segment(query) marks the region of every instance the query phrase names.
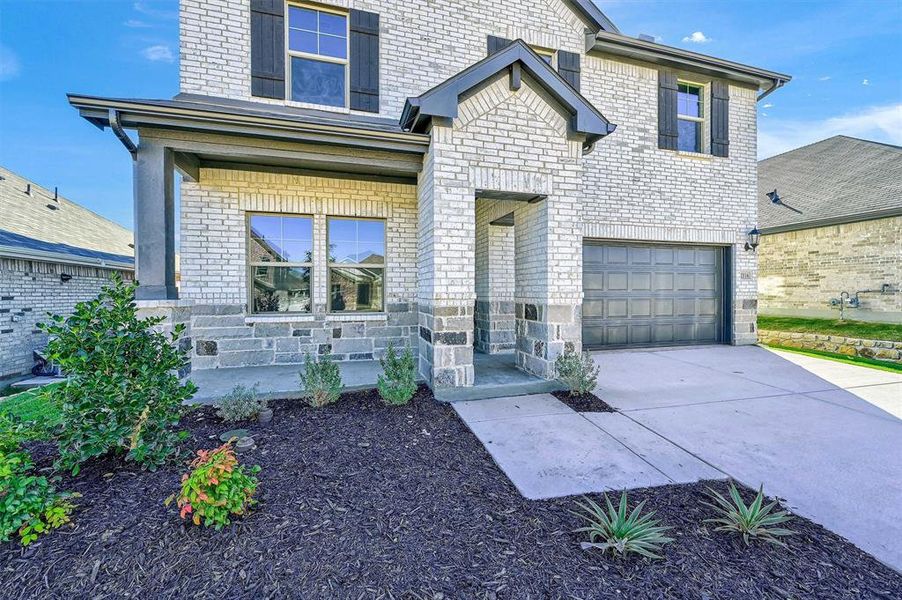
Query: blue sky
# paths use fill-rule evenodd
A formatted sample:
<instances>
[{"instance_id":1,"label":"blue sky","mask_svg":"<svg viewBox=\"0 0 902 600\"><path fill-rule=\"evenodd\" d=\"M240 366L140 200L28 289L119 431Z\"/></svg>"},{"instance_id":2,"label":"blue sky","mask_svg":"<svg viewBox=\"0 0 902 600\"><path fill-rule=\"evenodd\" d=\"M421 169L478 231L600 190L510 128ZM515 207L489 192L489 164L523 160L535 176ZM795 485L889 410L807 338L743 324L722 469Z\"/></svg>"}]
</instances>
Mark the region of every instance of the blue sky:
<instances>
[{"instance_id":1,"label":"blue sky","mask_svg":"<svg viewBox=\"0 0 902 600\"><path fill-rule=\"evenodd\" d=\"M131 159L112 134L101 132L78 117L66 101L66 92L122 97L169 98L178 92L178 33L177 0L0 0L0 164L47 187L59 186L63 195L129 227L132 223ZM813 1L772 0L598 0L601 7L626 35L651 34L663 43L791 74L794 81L759 104L759 155L764 157L840 133L902 145L902 0Z\"/></svg>"}]
</instances>

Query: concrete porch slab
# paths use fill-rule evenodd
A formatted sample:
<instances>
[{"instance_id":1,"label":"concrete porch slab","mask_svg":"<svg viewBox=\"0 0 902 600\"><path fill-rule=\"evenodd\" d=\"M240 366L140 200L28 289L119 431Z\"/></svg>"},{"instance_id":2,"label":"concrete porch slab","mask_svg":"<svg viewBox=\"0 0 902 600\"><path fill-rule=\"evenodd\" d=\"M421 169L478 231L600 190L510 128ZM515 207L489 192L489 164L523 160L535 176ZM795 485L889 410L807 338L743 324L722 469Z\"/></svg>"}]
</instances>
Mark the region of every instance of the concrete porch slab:
<instances>
[{"instance_id":1,"label":"concrete porch slab","mask_svg":"<svg viewBox=\"0 0 902 600\"><path fill-rule=\"evenodd\" d=\"M435 399L445 402L456 402L487 399L534 394L544 394L564 389L562 385L556 381L545 380L529 374L517 368L515 355L511 353L490 355L481 353L474 353L475 382L473 386L469 387L439 389L434 391Z\"/></svg>"},{"instance_id":2,"label":"concrete porch slab","mask_svg":"<svg viewBox=\"0 0 902 600\"><path fill-rule=\"evenodd\" d=\"M258 386L258 397L265 399L296 399L302 396L299 379L299 373L304 365L275 365L267 366L209 369L194 371L187 377L197 385L198 391L190 402L198 404L213 404L219 399L229 393L236 385L243 385L247 387ZM374 388L382 369L378 361L348 361L338 363L345 391Z\"/></svg>"}]
</instances>

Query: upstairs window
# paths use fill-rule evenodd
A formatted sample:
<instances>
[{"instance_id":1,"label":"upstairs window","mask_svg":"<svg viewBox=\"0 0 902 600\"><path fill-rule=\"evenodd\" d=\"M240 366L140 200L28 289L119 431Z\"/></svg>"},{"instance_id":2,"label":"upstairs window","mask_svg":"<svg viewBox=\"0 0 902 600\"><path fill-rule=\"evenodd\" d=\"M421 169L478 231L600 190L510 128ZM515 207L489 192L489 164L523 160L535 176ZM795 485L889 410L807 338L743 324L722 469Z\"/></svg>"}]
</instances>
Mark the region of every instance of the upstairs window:
<instances>
[{"instance_id":1,"label":"upstairs window","mask_svg":"<svg viewBox=\"0 0 902 600\"><path fill-rule=\"evenodd\" d=\"M682 81L678 81L677 88L677 102L678 150L699 153L704 151L704 126L705 120L704 89L702 85Z\"/></svg>"},{"instance_id":2,"label":"upstairs window","mask_svg":"<svg viewBox=\"0 0 902 600\"><path fill-rule=\"evenodd\" d=\"M348 105L348 58L349 52L348 15L344 12L291 4L288 7L288 68L290 99L299 102L340 107Z\"/></svg>"}]
</instances>

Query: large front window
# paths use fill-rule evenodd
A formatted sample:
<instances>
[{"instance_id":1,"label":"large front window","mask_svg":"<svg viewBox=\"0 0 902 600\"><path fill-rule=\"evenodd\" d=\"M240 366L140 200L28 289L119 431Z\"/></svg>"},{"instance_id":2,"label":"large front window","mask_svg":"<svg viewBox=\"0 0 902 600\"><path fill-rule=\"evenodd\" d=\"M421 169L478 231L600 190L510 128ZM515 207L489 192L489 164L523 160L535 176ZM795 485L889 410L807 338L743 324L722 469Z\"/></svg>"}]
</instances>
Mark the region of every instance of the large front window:
<instances>
[{"instance_id":1,"label":"large front window","mask_svg":"<svg viewBox=\"0 0 902 600\"><path fill-rule=\"evenodd\" d=\"M261 214L253 214L248 217L248 252L249 278L251 282L250 305L253 313L311 313L312 296L313 232L311 217Z\"/></svg>"},{"instance_id":2,"label":"large front window","mask_svg":"<svg viewBox=\"0 0 902 600\"><path fill-rule=\"evenodd\" d=\"M704 125L705 121L704 100L704 86L685 82L678 82L677 106L678 126L678 149L682 151L695 152L704 152Z\"/></svg>"},{"instance_id":3,"label":"large front window","mask_svg":"<svg viewBox=\"0 0 902 600\"><path fill-rule=\"evenodd\" d=\"M384 302L385 268L385 220L330 218L328 222L329 264L329 311L334 312L378 312L383 310Z\"/></svg>"},{"instance_id":4,"label":"large front window","mask_svg":"<svg viewBox=\"0 0 902 600\"><path fill-rule=\"evenodd\" d=\"M299 5L288 5L288 49L290 92L291 100L308 103L341 107L347 106L348 48L348 14Z\"/></svg>"}]
</instances>

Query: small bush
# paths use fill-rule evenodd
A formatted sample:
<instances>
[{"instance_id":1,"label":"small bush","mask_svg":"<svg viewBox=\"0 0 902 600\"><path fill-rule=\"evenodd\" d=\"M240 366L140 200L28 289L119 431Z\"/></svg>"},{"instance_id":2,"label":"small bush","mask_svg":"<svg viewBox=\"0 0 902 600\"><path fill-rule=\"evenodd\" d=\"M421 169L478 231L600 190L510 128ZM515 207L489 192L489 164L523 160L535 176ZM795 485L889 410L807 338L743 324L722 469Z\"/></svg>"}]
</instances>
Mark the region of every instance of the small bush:
<instances>
[{"instance_id":1,"label":"small bush","mask_svg":"<svg viewBox=\"0 0 902 600\"><path fill-rule=\"evenodd\" d=\"M404 352L399 357L392 344L389 344L385 357L379 360L384 372L378 376L378 391L384 402L390 405L404 405L409 402L417 390L416 371L413 355L409 347L405 348Z\"/></svg>"},{"instance_id":2,"label":"small bush","mask_svg":"<svg viewBox=\"0 0 902 600\"><path fill-rule=\"evenodd\" d=\"M33 467L30 456L26 452L12 451L7 443L6 448L0 448L0 541L6 542L18 535L21 545L28 545L40 535L62 526L70 521L69 515L75 507L69 500L78 497L78 494L59 493L46 477L34 475L32 471Z\"/></svg>"},{"instance_id":3,"label":"small bush","mask_svg":"<svg viewBox=\"0 0 902 600\"><path fill-rule=\"evenodd\" d=\"M180 350L177 343L185 328L179 324L169 336L155 330L164 318L139 319L134 300L135 284L126 285L117 275L95 300L78 303L71 317L52 316L52 323L38 325L52 337L48 347L48 358L58 364L68 376L67 382L50 390L50 401L61 408L61 423L57 430L60 454L56 467L70 470L76 475L83 461L109 453L124 453L126 458L153 470L175 452L177 442L182 436L172 429L179 423L183 401L191 397L196 389L193 383L181 384L176 372L186 364L187 349Z\"/></svg>"},{"instance_id":4,"label":"small bush","mask_svg":"<svg viewBox=\"0 0 902 600\"><path fill-rule=\"evenodd\" d=\"M337 401L340 396L342 382L338 365L327 356L321 356L318 362L307 353L305 360L304 369L300 374L300 381L305 400L313 407L324 407Z\"/></svg>"},{"instance_id":5,"label":"small bush","mask_svg":"<svg viewBox=\"0 0 902 600\"><path fill-rule=\"evenodd\" d=\"M785 547L784 543L777 538L795 534L790 530L774 526L788 521L793 518L785 511L771 512L778 502L772 502L764 506L763 484L759 489L758 493L750 505L746 506L733 482L730 482L729 491L731 502L709 487L707 494L713 499L714 503L701 502L705 505L712 508L718 513L720 517L704 520L708 522L720 524L714 531L725 531L739 533L747 546L750 542L750 538L760 539L777 545Z\"/></svg>"},{"instance_id":6,"label":"small bush","mask_svg":"<svg viewBox=\"0 0 902 600\"><path fill-rule=\"evenodd\" d=\"M230 393L219 400L219 408L216 414L226 422L237 422L250 420L256 418L259 412L267 408L266 400L257 400L257 389L256 385L250 388L238 384Z\"/></svg>"},{"instance_id":7,"label":"small bush","mask_svg":"<svg viewBox=\"0 0 902 600\"><path fill-rule=\"evenodd\" d=\"M609 549L616 556L624 556L630 553L635 553L653 559L662 558L658 553L664 545L674 540L662 534L671 527L660 526L658 520L653 519L654 511L642 514L645 501L640 502L631 513L627 514L627 495L625 491L621 495L618 510L614 508L607 495L604 495L607 511L588 498L584 498L585 502L576 502L582 512L574 513L587 521L589 525L574 531L589 534L589 541L581 544L583 549L600 549L604 555Z\"/></svg>"},{"instance_id":8,"label":"small bush","mask_svg":"<svg viewBox=\"0 0 902 600\"><path fill-rule=\"evenodd\" d=\"M571 396L581 396L592 392L597 384L599 368L588 352L578 353L569 345L563 353L558 356L555 362L555 368L559 379L570 391Z\"/></svg>"},{"instance_id":9,"label":"small bush","mask_svg":"<svg viewBox=\"0 0 902 600\"><path fill-rule=\"evenodd\" d=\"M190 465L191 471L183 475L182 480L181 491L167 498L165 502L167 506L176 498L181 519L190 519L195 525L214 526L217 530L229 524L231 515L243 515L257 502L253 499L259 480L253 476L261 470L259 466L251 467L248 472L244 465L239 465L231 440L220 447L210 451L204 450L198 451L197 457Z\"/></svg>"}]
</instances>

